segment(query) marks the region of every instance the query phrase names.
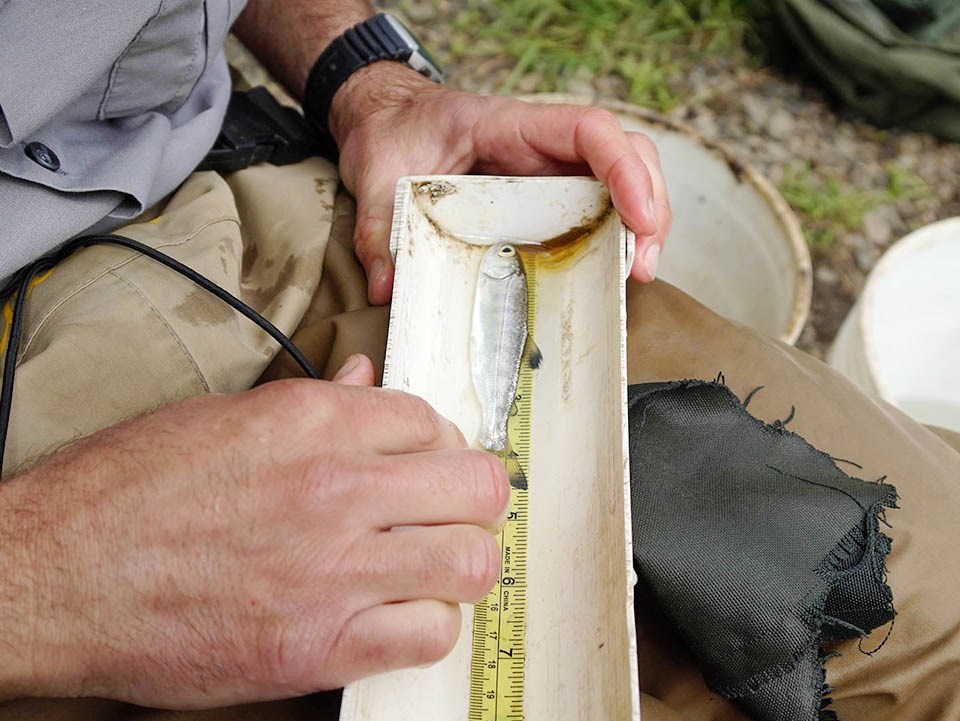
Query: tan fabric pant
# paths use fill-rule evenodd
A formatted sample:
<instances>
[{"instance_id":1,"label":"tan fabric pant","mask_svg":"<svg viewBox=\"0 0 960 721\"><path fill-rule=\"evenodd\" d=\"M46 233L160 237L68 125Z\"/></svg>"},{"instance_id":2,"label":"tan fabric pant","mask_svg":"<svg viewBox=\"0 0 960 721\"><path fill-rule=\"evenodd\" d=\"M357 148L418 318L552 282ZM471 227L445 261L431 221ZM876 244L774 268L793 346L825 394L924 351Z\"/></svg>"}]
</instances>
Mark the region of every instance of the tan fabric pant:
<instances>
[{"instance_id":1,"label":"tan fabric pant","mask_svg":"<svg viewBox=\"0 0 960 721\"><path fill-rule=\"evenodd\" d=\"M893 549L888 568L899 614L885 647L873 657L859 653L856 642L840 644L841 656L828 662L828 677L841 719L879 721L960 719L960 538L954 518L960 505L960 443L950 433L939 437L891 408L863 396L849 382L810 357L722 319L673 288L659 283L629 289L629 373L631 382L716 377L722 370L730 387L742 397L759 384L766 387L751 403L751 412L768 421L784 417L796 406L792 429L829 454L863 464L862 478L886 476L900 490L902 509L891 512ZM32 290L19 368L7 467L28 462L76 437L179 398L212 391L239 391L257 382L299 373L287 356L276 356L276 345L247 321L157 264L120 248L96 247L75 254ZM334 167L317 159L286 168L255 167L225 179L210 173L194 175L155 217L119 231L159 248L194 267L266 315L302 347L326 377L352 352L365 352L382 366L388 312L367 307L363 275L351 251L353 203L338 191ZM706 689L701 677L675 638L651 609L638 608L638 624L643 716L645 721L740 721L746 717ZM197 713L158 712L100 700L27 700L0 704L0 719L73 720L102 719L321 720L337 718L337 694L323 694L306 699ZM889 629L883 628L862 644L866 650L879 645Z\"/></svg>"}]
</instances>

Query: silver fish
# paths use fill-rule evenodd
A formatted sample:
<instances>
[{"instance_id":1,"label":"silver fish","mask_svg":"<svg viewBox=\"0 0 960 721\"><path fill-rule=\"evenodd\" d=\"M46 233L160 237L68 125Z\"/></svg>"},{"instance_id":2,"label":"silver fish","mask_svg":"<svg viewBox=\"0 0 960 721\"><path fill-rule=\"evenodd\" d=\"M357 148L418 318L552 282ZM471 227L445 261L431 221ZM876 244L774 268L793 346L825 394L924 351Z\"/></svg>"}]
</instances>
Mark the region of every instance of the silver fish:
<instances>
[{"instance_id":1,"label":"silver fish","mask_svg":"<svg viewBox=\"0 0 960 721\"><path fill-rule=\"evenodd\" d=\"M484 256L478 277L471 334L473 382L481 404L482 416L480 443L485 449L503 455L508 454L507 422L515 399L519 370L528 333L527 322L528 299L526 278L520 256L515 246L508 243L499 243L491 246Z\"/></svg>"}]
</instances>

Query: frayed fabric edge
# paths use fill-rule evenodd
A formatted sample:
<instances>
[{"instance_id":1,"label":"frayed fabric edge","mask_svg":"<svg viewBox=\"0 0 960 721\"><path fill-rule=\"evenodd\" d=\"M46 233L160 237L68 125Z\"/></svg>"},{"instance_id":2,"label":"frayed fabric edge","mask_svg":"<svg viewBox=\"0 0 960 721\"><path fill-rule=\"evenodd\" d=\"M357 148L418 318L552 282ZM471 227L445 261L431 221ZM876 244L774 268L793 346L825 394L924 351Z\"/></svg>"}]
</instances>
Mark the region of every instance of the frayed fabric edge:
<instances>
[{"instance_id":1,"label":"frayed fabric edge","mask_svg":"<svg viewBox=\"0 0 960 721\"><path fill-rule=\"evenodd\" d=\"M886 643L892 632L896 617L892 591L887 580L886 560L892 547L892 540L878 528L881 522L889 526L886 520L886 509L896 509L899 498L896 488L884 483L889 488L884 496L866 511L865 524L867 528L866 546L860 563L870 562L876 575L876 580L885 602L882 612L887 616L888 631L880 643L874 650L864 651L862 641L874 630L881 627L882 623L869 629L858 628L849 623L850 630L856 629L856 633L850 637L860 639L859 651L866 656L871 656L879 651ZM820 696L821 702L818 721L840 721L837 712L831 708L833 700L830 694L835 690L827 682L826 662L842 654L828 651L821 640L825 613L825 608L821 608L819 622L817 627L820 670ZM844 538L824 561L830 566L834 575L850 574L859 564L844 570L845 560L838 552L848 539ZM843 550L850 552L849 546Z\"/></svg>"},{"instance_id":2,"label":"frayed fabric edge","mask_svg":"<svg viewBox=\"0 0 960 721\"><path fill-rule=\"evenodd\" d=\"M843 548L849 537L844 537L823 561L822 571L837 576L852 572L864 562L871 561L879 574L876 580L886 602L884 611L890 618L871 628L863 629L851 624L846 625L854 632L848 637L864 639L873 631L886 623L890 624L890 629L878 647L870 651L859 650L865 655L871 655L879 651L889 638L896 615L891 590L887 581L886 561L893 541L879 530L879 523L890 526L886 519L886 509L896 509L899 496L894 486L883 483L885 476L875 483L888 487L886 493L876 502L864 510L864 522L867 532L867 545L859 562L844 569L851 548ZM724 375L721 371L715 380L686 379L666 382L643 384L649 387L648 392L629 401L630 408L648 394L705 386L719 388L729 394L733 407L745 416L762 427L764 431L794 436L816 454L828 459L846 477L868 482L851 476L837 465L837 460L812 445L804 438L786 428L784 420L768 424L749 413L745 407L764 386L759 386L750 393L744 404L726 384ZM810 721L840 721L838 714L832 707L834 689L827 681L826 662L842 654L825 648L840 641L822 641L828 590L818 602L819 612L814 618L811 630L811 641L818 651L819 675L815 691L821 700L817 718ZM736 688L710 688L716 693L732 701L737 702L757 691L767 682L788 672L803 660L802 653L785 667L780 667L780 673L760 679L751 679L746 688L742 685Z\"/></svg>"}]
</instances>

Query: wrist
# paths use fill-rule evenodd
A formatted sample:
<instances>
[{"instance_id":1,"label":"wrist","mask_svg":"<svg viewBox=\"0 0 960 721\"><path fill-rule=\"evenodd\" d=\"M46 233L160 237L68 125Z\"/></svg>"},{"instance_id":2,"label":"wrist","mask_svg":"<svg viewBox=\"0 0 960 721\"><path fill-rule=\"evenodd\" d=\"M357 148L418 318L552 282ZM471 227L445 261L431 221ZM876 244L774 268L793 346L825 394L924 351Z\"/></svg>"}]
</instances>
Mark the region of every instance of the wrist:
<instances>
[{"instance_id":1,"label":"wrist","mask_svg":"<svg viewBox=\"0 0 960 721\"><path fill-rule=\"evenodd\" d=\"M334 94L330 109L328 123L329 131L341 150L351 130L359 126L378 111L405 107L424 94L443 91L443 87L425 77L408 66L400 62L385 60L373 63L353 73Z\"/></svg>"},{"instance_id":2,"label":"wrist","mask_svg":"<svg viewBox=\"0 0 960 721\"><path fill-rule=\"evenodd\" d=\"M399 90L406 99L421 82L416 76L420 74L436 82L442 82L443 73L429 54L398 19L386 13L381 13L349 29L330 43L317 58L309 74L302 104L307 121L314 127L323 153L334 160L347 130L355 122L362 119L359 113L389 104L388 90L395 96Z\"/></svg>"}]
</instances>

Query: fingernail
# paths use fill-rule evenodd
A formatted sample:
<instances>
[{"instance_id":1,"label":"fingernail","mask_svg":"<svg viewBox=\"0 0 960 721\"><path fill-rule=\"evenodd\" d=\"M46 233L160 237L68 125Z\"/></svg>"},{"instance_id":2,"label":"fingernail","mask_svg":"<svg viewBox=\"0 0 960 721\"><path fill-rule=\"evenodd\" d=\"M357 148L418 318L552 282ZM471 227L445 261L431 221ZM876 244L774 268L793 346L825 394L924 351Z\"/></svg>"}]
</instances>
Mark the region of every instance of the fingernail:
<instances>
[{"instance_id":1,"label":"fingernail","mask_svg":"<svg viewBox=\"0 0 960 721\"><path fill-rule=\"evenodd\" d=\"M643 259L643 264L646 269L650 279L653 280L656 276L660 255L660 245L654 244L647 249Z\"/></svg>"},{"instance_id":2,"label":"fingernail","mask_svg":"<svg viewBox=\"0 0 960 721\"><path fill-rule=\"evenodd\" d=\"M335 378L336 379L349 375L352 372L357 369L361 362L361 356L358 354L353 354L347 358L343 365L336 373Z\"/></svg>"}]
</instances>

